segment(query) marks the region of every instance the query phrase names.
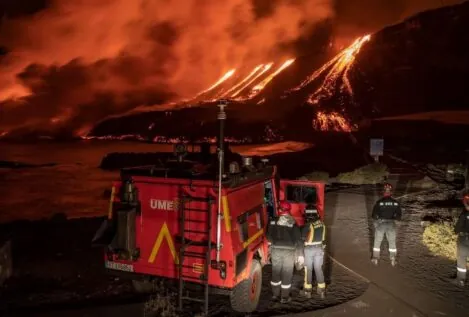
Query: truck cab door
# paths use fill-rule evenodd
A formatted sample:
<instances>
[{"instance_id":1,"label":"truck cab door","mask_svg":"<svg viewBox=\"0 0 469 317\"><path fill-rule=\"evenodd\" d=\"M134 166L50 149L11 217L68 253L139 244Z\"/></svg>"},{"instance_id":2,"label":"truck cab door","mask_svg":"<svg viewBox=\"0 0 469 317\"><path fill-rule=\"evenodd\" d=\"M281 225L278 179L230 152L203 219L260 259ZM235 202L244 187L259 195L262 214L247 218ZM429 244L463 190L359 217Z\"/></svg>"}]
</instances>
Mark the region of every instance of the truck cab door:
<instances>
[{"instance_id":1,"label":"truck cab door","mask_svg":"<svg viewBox=\"0 0 469 317\"><path fill-rule=\"evenodd\" d=\"M297 180L280 180L279 201L286 201L290 203L292 208L291 213L299 226L304 225L304 213L307 204L314 204L316 207L321 218L324 219L324 206L325 184L326 183L320 182Z\"/></svg>"}]
</instances>

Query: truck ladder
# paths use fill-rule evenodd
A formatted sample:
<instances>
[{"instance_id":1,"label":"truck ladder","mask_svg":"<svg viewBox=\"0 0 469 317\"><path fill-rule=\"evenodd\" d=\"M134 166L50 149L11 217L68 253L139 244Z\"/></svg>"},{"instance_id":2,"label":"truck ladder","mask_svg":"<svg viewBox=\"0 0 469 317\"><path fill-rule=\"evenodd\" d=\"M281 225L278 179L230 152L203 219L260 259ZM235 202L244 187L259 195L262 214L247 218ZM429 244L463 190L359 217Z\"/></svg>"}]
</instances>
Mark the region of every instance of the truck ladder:
<instances>
[{"instance_id":1,"label":"truck ladder","mask_svg":"<svg viewBox=\"0 0 469 317\"><path fill-rule=\"evenodd\" d=\"M178 307L181 312L183 309L183 301L188 301L204 303L204 315L208 317L209 285L208 275L211 262L211 251L214 247L211 239L212 233L212 207L214 200L211 198L206 198L194 197L183 195L180 201L180 232L179 267L179 280ZM191 269L194 267L185 263L185 258L198 258L204 260L203 267L203 274L197 276L184 274L184 268ZM194 282L199 284L201 280L204 287L204 299L190 297L185 286L186 282ZM185 234L198 234L207 239L203 241L191 241ZM193 215L189 217L187 214L191 213L193 214L198 212L207 214L207 221L195 219ZM204 224L205 230L194 230L186 228L187 223L192 224ZM190 206L190 202L200 202L208 204L206 208L194 208ZM205 249L203 251L196 251L187 250L194 246Z\"/></svg>"}]
</instances>

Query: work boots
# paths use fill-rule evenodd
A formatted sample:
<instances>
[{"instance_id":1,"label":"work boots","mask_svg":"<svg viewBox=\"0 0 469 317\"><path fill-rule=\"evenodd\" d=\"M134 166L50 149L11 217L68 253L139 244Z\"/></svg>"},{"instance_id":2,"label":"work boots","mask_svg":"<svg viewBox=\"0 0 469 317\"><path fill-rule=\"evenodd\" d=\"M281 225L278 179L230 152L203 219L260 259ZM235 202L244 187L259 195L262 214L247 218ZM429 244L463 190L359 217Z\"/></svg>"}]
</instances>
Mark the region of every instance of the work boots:
<instances>
[{"instance_id":1,"label":"work boots","mask_svg":"<svg viewBox=\"0 0 469 317\"><path fill-rule=\"evenodd\" d=\"M325 299L325 288L320 288L318 287L317 289L317 293L320 297L321 299Z\"/></svg>"},{"instance_id":2,"label":"work boots","mask_svg":"<svg viewBox=\"0 0 469 317\"><path fill-rule=\"evenodd\" d=\"M397 264L397 261L395 257L392 257L393 258L390 258L391 264L394 268ZM377 258L372 258L371 261L373 265L378 266L379 261L378 260Z\"/></svg>"},{"instance_id":3,"label":"work boots","mask_svg":"<svg viewBox=\"0 0 469 317\"><path fill-rule=\"evenodd\" d=\"M304 289L300 291L300 295L306 297L304 298L311 299L312 297L312 290L310 289Z\"/></svg>"},{"instance_id":4,"label":"work boots","mask_svg":"<svg viewBox=\"0 0 469 317\"><path fill-rule=\"evenodd\" d=\"M282 305L283 304L287 303L291 301L291 297L286 297L272 296L271 300L274 302L275 302L279 301Z\"/></svg>"},{"instance_id":5,"label":"work boots","mask_svg":"<svg viewBox=\"0 0 469 317\"><path fill-rule=\"evenodd\" d=\"M456 278L454 279L453 280L452 278L451 283L460 287L464 287L466 283L464 282L466 281Z\"/></svg>"}]
</instances>

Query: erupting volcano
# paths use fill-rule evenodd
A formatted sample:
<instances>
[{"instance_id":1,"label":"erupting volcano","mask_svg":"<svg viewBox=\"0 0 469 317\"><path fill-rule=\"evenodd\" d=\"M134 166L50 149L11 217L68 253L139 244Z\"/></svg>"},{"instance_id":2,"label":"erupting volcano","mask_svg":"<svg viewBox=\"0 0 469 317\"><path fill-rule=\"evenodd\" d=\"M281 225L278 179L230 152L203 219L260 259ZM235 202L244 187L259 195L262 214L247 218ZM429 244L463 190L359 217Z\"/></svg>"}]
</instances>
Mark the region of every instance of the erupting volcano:
<instances>
[{"instance_id":1,"label":"erupting volcano","mask_svg":"<svg viewBox=\"0 0 469 317\"><path fill-rule=\"evenodd\" d=\"M248 101L254 98L277 76L288 67L295 62L294 58L278 64L276 69L273 62L257 65L247 74L236 76L237 69L232 69L227 72L212 85L192 98L183 102L213 102L221 98L239 101ZM288 90L287 93L292 93L307 88L307 86L324 77L323 81L319 88L307 98L307 103L312 104L318 104L321 98L331 98L339 85L341 91L353 95L353 90L348 75L352 67L356 57L364 43L370 41L371 35L366 35L356 39L350 46L340 52L333 58L322 66L295 88Z\"/></svg>"},{"instance_id":2,"label":"erupting volcano","mask_svg":"<svg viewBox=\"0 0 469 317\"><path fill-rule=\"evenodd\" d=\"M233 0L220 1L172 0L171 5L162 7L157 1L134 0L118 0L114 3L106 1L71 0L67 1L53 1L31 17L9 17L0 24L0 138L79 136L140 135L159 133L165 135L164 127L181 127L192 121L191 128L196 130L211 121L211 110L218 99L228 99L234 121L262 124L263 128L286 131L307 126L302 134L326 130L348 132L357 128L357 124L375 116L387 101L390 85L377 69L381 67L399 77L393 70L409 71L409 55L428 51L428 39L417 43L418 39L432 35L439 30L424 31L417 15L395 25L389 23L424 8L417 6L405 7L399 15L363 28L341 21L341 16L351 8L353 0L339 1L341 5L321 0L276 1L266 0L247 1ZM445 32L457 33L451 23L461 23L443 13L435 13L445 26ZM346 41L352 45L338 52L337 47ZM447 12L461 12L461 5L448 8ZM422 71L426 67L415 67L412 72ZM363 21L362 11L354 13ZM371 36L367 33L377 30L388 25ZM431 61L432 65L441 65L441 61ZM365 34L352 40L359 33ZM442 52L446 52L442 41Z\"/></svg>"},{"instance_id":3,"label":"erupting volcano","mask_svg":"<svg viewBox=\"0 0 469 317\"><path fill-rule=\"evenodd\" d=\"M127 138L131 137L141 140L150 139L154 142L177 140L177 137L163 137L164 129L157 133L159 127L167 125L169 121L174 122L173 126L181 126L181 122L186 121L188 115L194 123L187 129L200 131L206 120L213 121L209 114L216 110L215 103L220 99L229 99L232 105L228 107L230 111L245 115L243 120L258 113L257 118L271 115L278 111L295 111L296 107L304 105L309 105L313 116L309 124L309 130L344 132L351 132L354 128L344 114L326 109L322 109L320 103L320 96L326 99L332 97L335 91L353 96L353 90L349 75L354 64L355 58L364 44L370 40L370 35L365 35L355 40L350 46L343 50L304 80L297 86L288 90L282 90L272 97L272 90L266 93L266 87L274 84L297 59L291 58L281 62L271 62L257 65L250 69L237 69L233 68L223 74L210 86L192 98L168 105L164 111L155 109L151 107L143 107L127 113L122 117L113 117L101 123L91 134L105 139L114 138ZM117 135L100 132L103 126L111 127L121 123L112 120L127 120L124 118L136 118L135 125L148 125L148 130L136 133L132 128ZM282 136L268 125L262 125L254 130L265 130L260 134L265 135L264 140L272 139L272 135ZM296 101L296 105L289 101L278 104L279 99L285 99L292 95L296 96L298 92L306 96ZM240 142L241 135L230 138L232 142ZM171 110L170 106L179 105L179 110ZM314 91L310 88L314 85L320 85ZM142 112L149 114L144 117L138 114ZM204 140L213 139L207 135ZM183 115L189 111L194 114ZM264 131L270 131L268 137ZM200 120L200 127L195 123ZM238 120L230 115L230 119ZM260 119L253 119L255 123ZM108 132L108 127L103 130ZM291 104L292 109L288 109Z\"/></svg>"},{"instance_id":4,"label":"erupting volcano","mask_svg":"<svg viewBox=\"0 0 469 317\"><path fill-rule=\"evenodd\" d=\"M269 84L286 69L295 62L295 57L282 62L273 62L257 65L247 73L232 69L223 74L220 78L209 87L192 98L166 104L167 107L180 104L199 104L212 103L222 98L238 102L248 103L259 97L265 87ZM362 45L370 39L370 34L357 39L351 46L343 50L336 56L313 73L298 86L285 92L290 94L303 89L307 89L309 85L325 76L321 85L314 93L309 96L306 102L310 104L319 104L319 97L331 97L336 86L341 85L351 96L353 92L348 74ZM350 132L351 126L344 117L336 112L328 113L320 111L313 123L314 128L324 131L328 130ZM69 119L70 113L65 113L50 119L50 124L58 124ZM79 135L83 137L88 132L89 128L85 127L78 130ZM126 113L126 115L141 111L141 107ZM264 102L267 98L263 96L257 104ZM8 131L3 131L0 137L7 135ZM143 111L149 111L146 106Z\"/></svg>"},{"instance_id":5,"label":"erupting volcano","mask_svg":"<svg viewBox=\"0 0 469 317\"><path fill-rule=\"evenodd\" d=\"M264 88L296 61L295 57L280 63L271 62L258 65L246 72L236 69L232 69L223 74L220 78L209 87L193 97L166 105L166 109L178 104L191 107L198 105L214 103L220 99L227 99L237 103L252 104L253 107L266 101L270 97L262 95ZM321 98L331 98L339 86L341 92L353 95L352 85L348 76L357 55L363 45L371 39L369 34L356 39L350 46L343 50L317 70L296 87L283 92L283 97L302 90L308 90L310 85L320 81L320 86L303 102L313 105L319 104ZM318 111L311 127L323 131L329 131L348 132L352 131L352 126L344 116L336 112ZM143 107L132 110L125 115L151 111L153 107Z\"/></svg>"},{"instance_id":6,"label":"erupting volcano","mask_svg":"<svg viewBox=\"0 0 469 317\"><path fill-rule=\"evenodd\" d=\"M286 94L290 94L301 90L306 89L317 81L322 79L320 86L307 98L306 103L313 105L319 105L321 99L330 98L338 91L349 94L353 98L353 89L349 77L349 73L354 63L356 57L363 45L370 40L371 36L370 34L358 38L348 47L344 49L329 61L315 71L298 86L287 91ZM295 58L288 60L281 64L275 69L271 70L274 63L271 63L258 65L245 76L240 76L237 78L232 78L237 69L233 69L224 74L221 78L210 87L199 94L187 102L213 102L221 98L234 100L240 102L245 102L250 101L259 95L264 88L277 76L294 62ZM336 112L318 111L316 117L313 121L313 128L323 131L337 131L348 132L352 131L352 126L344 116ZM266 100L262 97L261 102Z\"/></svg>"},{"instance_id":7,"label":"erupting volcano","mask_svg":"<svg viewBox=\"0 0 469 317\"><path fill-rule=\"evenodd\" d=\"M263 89L277 76L295 62L295 58L291 58L282 63L278 63L277 69L274 62L257 65L246 74L241 74L236 77L237 69L232 69L225 73L214 83L208 88L199 93L193 98L184 100L184 102L213 102L221 98L237 101L248 101L253 99L260 94ZM333 95L337 85L341 85L342 89L353 96L353 90L348 75L356 56L359 52L362 45L370 40L371 35L366 35L356 39L350 46L343 50L333 58L313 73L298 86L287 91L288 94L305 88L309 85L323 76L325 76L321 85L306 101L311 104L318 104L320 98L327 98Z\"/></svg>"}]
</instances>

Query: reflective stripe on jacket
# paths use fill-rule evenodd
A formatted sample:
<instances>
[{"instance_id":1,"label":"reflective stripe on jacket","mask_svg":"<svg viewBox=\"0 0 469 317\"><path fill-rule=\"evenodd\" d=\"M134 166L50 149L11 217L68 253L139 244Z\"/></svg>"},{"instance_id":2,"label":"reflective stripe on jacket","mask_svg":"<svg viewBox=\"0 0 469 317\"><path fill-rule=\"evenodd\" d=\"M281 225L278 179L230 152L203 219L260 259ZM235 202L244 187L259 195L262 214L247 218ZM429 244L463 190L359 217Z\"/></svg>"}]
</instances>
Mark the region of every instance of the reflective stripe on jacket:
<instances>
[{"instance_id":1,"label":"reflective stripe on jacket","mask_svg":"<svg viewBox=\"0 0 469 317\"><path fill-rule=\"evenodd\" d=\"M303 228L303 232L304 244L305 246L312 245L319 245L324 243L326 234L326 227L322 221L318 220L312 223L307 223Z\"/></svg>"}]
</instances>

